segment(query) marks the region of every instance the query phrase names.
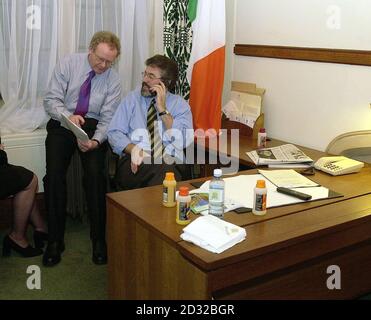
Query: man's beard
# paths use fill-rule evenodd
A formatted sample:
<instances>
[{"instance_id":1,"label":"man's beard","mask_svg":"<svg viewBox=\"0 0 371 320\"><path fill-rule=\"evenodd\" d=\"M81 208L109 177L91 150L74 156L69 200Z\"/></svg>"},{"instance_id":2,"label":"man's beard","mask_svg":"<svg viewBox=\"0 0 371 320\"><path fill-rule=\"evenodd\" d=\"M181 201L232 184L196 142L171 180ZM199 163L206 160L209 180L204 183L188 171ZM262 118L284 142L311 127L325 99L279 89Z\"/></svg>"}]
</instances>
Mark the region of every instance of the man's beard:
<instances>
[{"instance_id":1,"label":"man's beard","mask_svg":"<svg viewBox=\"0 0 371 320\"><path fill-rule=\"evenodd\" d=\"M144 97L152 97L156 96L156 92L151 92L149 89L151 88L144 82L142 82L141 95Z\"/></svg>"}]
</instances>

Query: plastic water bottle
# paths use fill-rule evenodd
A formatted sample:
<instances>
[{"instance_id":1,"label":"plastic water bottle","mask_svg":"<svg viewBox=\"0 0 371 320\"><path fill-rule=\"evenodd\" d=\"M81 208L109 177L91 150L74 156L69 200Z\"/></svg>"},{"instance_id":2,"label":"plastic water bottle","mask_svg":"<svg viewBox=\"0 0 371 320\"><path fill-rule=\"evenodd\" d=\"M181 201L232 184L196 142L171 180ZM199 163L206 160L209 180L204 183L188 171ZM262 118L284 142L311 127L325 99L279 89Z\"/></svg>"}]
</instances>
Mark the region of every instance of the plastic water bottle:
<instances>
[{"instance_id":1,"label":"plastic water bottle","mask_svg":"<svg viewBox=\"0 0 371 320\"><path fill-rule=\"evenodd\" d=\"M215 169L213 173L213 178L210 182L209 187L209 214L213 215L219 218L223 218L224 216L224 207L225 187L225 183L223 179L221 178L222 174L222 170L220 169Z\"/></svg>"}]
</instances>

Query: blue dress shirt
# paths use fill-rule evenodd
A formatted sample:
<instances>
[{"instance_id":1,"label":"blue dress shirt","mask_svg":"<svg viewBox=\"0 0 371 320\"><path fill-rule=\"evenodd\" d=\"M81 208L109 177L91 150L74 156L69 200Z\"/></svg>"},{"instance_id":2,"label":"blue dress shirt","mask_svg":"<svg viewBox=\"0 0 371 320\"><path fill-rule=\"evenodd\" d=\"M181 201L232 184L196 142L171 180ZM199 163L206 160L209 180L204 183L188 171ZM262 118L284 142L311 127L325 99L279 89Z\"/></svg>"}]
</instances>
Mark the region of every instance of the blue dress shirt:
<instances>
[{"instance_id":1,"label":"blue dress shirt","mask_svg":"<svg viewBox=\"0 0 371 320\"><path fill-rule=\"evenodd\" d=\"M131 143L148 152L150 151L149 135L147 129L147 114L152 98L153 97L142 97L139 86L137 89L129 93L123 100L119 106L108 128L108 140L115 153L121 156L123 155L123 150ZM171 130L167 130L157 113L157 118L159 122L159 133L162 139L166 154L173 156L183 161L183 149L192 143L194 138L193 131L192 113L189 105L181 96L172 94L168 92L166 96L166 108L173 118L173 124Z\"/></svg>"}]
</instances>

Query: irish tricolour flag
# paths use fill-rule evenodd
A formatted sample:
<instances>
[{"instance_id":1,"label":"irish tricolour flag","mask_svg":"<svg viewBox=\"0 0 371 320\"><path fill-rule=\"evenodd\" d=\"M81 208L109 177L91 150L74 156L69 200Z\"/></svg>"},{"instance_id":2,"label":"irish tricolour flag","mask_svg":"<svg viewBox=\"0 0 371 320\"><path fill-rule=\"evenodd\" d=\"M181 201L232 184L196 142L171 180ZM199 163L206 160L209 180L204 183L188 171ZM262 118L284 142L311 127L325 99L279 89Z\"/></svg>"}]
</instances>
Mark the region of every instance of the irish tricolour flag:
<instances>
[{"instance_id":1,"label":"irish tricolour flag","mask_svg":"<svg viewBox=\"0 0 371 320\"><path fill-rule=\"evenodd\" d=\"M193 38L192 49L187 76L191 86L190 97L190 104L193 114L194 128L206 130L212 129L219 130L221 126L221 105L224 76L225 56L225 0L189 0L188 14L192 22Z\"/></svg>"}]
</instances>

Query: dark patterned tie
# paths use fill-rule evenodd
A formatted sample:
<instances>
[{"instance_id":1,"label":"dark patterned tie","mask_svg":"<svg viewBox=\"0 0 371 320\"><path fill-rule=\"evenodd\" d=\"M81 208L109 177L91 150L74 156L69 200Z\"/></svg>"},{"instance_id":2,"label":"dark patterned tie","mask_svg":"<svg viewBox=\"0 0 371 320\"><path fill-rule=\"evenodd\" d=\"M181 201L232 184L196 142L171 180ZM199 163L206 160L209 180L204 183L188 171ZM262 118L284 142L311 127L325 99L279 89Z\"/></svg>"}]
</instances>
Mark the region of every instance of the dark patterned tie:
<instances>
[{"instance_id":1,"label":"dark patterned tie","mask_svg":"<svg viewBox=\"0 0 371 320\"><path fill-rule=\"evenodd\" d=\"M156 99L154 98L151 102L150 106L147 113L147 128L150 136L151 146L151 155L152 155L154 159L158 158L162 156L163 148L162 140L159 134L157 116L157 114L155 106Z\"/></svg>"},{"instance_id":2,"label":"dark patterned tie","mask_svg":"<svg viewBox=\"0 0 371 320\"><path fill-rule=\"evenodd\" d=\"M74 114L76 115L80 115L84 117L88 111L89 105L91 86L91 81L95 74L94 70L93 70L89 72L89 76L81 86L78 100Z\"/></svg>"}]
</instances>

